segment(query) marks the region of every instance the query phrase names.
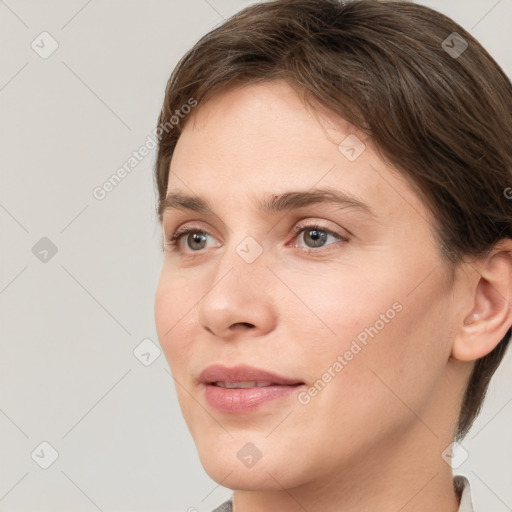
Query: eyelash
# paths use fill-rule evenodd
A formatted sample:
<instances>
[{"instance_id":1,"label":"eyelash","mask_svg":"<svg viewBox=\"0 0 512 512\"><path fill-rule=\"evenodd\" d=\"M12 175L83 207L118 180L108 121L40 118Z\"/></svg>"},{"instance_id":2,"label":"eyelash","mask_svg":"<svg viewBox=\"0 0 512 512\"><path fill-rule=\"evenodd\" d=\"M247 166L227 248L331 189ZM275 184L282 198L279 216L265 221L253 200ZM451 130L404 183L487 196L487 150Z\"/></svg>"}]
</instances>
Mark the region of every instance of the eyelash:
<instances>
[{"instance_id":1,"label":"eyelash","mask_svg":"<svg viewBox=\"0 0 512 512\"><path fill-rule=\"evenodd\" d=\"M199 227L191 226L182 228L178 228L171 236L166 238L166 244L170 246L172 251L180 253L179 244L179 240L190 233L200 233L205 235L209 235L209 233ZM312 224L298 225L294 226L291 233L295 239L301 232L317 230L333 236L343 242L348 242L347 238L319 224L313 223ZM316 249L301 246L300 249L308 253L319 252L324 246ZM186 254L194 255L195 253L200 254L202 250L192 251ZM333 244L328 244L328 246Z\"/></svg>"}]
</instances>

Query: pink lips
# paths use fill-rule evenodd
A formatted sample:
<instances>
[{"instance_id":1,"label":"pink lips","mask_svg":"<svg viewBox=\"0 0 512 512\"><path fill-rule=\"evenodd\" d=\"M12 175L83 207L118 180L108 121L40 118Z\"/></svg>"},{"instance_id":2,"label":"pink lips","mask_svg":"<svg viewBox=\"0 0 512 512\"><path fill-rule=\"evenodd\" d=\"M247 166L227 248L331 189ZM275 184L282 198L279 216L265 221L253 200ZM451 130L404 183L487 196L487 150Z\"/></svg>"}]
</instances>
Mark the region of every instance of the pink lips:
<instances>
[{"instance_id":1,"label":"pink lips","mask_svg":"<svg viewBox=\"0 0 512 512\"><path fill-rule=\"evenodd\" d=\"M249 412L261 406L268 401L285 398L295 391L305 383L295 379L286 378L276 374L245 365L241 365L231 368L220 365L214 365L205 369L200 375L199 380L205 392L205 398L210 406L224 413L239 414Z\"/></svg>"}]
</instances>

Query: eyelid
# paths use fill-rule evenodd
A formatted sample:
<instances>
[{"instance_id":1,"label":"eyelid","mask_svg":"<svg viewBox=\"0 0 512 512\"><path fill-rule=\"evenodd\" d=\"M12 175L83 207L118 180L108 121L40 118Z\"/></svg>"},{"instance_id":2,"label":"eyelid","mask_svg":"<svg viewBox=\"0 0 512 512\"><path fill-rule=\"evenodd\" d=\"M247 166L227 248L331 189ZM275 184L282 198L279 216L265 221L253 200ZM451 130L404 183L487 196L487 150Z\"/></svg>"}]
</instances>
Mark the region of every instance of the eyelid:
<instances>
[{"instance_id":1,"label":"eyelid","mask_svg":"<svg viewBox=\"0 0 512 512\"><path fill-rule=\"evenodd\" d=\"M307 228L312 230L316 228L317 229L324 231L337 237L343 240L348 240L350 233L345 229L340 228L338 229L332 229L324 223L326 221L316 221L309 218L295 224L291 231L292 235L297 235L301 231ZM346 233L345 235L340 232L341 231Z\"/></svg>"}]
</instances>

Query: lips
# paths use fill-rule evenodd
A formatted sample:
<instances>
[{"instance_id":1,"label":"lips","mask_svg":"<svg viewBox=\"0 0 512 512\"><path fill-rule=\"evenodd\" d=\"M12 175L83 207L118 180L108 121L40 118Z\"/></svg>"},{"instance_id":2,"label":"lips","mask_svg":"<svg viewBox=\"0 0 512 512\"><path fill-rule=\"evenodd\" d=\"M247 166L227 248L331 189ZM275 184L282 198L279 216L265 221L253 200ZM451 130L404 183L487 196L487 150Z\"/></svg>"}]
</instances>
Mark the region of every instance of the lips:
<instances>
[{"instance_id":1,"label":"lips","mask_svg":"<svg viewBox=\"0 0 512 512\"><path fill-rule=\"evenodd\" d=\"M205 395L206 402L213 408L223 413L236 414L248 413L259 409L270 401L289 398L292 393L305 384L301 380L281 376L274 373L248 366L242 365L231 368L220 365L215 365L207 368L200 374L199 380Z\"/></svg>"},{"instance_id":2,"label":"lips","mask_svg":"<svg viewBox=\"0 0 512 512\"><path fill-rule=\"evenodd\" d=\"M246 387L260 387L274 385L292 386L296 385L305 384L302 381L281 376L267 371L244 365L240 365L232 368L220 365L215 365L207 368L200 374L199 381L205 384L227 384L228 386L232 384L254 384L254 386L243 386Z\"/></svg>"},{"instance_id":3,"label":"lips","mask_svg":"<svg viewBox=\"0 0 512 512\"><path fill-rule=\"evenodd\" d=\"M267 387L275 384L270 381L253 381L231 382L218 381L210 384L214 385L229 389L245 389L255 387Z\"/></svg>"}]
</instances>

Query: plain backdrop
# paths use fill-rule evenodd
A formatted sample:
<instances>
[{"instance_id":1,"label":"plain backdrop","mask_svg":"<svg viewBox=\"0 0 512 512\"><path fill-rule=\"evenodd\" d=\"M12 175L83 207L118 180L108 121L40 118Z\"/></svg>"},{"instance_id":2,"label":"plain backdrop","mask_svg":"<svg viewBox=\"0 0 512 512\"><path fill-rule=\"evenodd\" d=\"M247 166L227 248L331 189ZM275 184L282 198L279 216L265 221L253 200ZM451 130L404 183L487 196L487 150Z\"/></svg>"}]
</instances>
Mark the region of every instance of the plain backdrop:
<instances>
[{"instance_id":1,"label":"plain backdrop","mask_svg":"<svg viewBox=\"0 0 512 512\"><path fill-rule=\"evenodd\" d=\"M154 148L102 201L92 195L144 142L156 125L168 76L180 57L205 33L250 2L233 0L142 1L126 0L90 0L46 1L0 0L0 223L1 227L0 322L0 511L50 511L209 511L232 494L205 475L179 409L172 380L163 354L159 354L153 314L154 293L161 265L160 234L154 211L156 202L152 173L155 156ZM482 414L462 444L468 457L455 472L469 476L477 511L503 512L512 510L512 360L510 352L492 382ZM512 0L432 0L424 3L449 15L476 36L511 77Z\"/></svg>"}]
</instances>

